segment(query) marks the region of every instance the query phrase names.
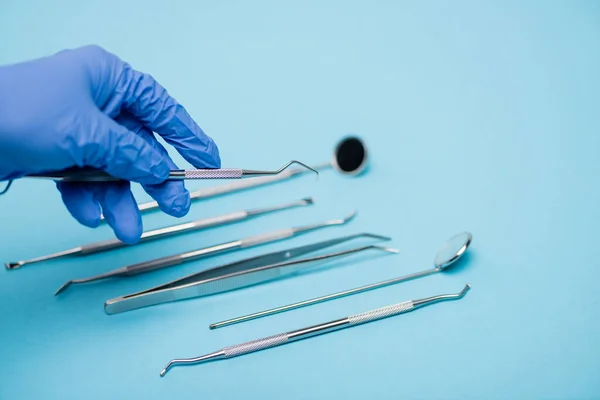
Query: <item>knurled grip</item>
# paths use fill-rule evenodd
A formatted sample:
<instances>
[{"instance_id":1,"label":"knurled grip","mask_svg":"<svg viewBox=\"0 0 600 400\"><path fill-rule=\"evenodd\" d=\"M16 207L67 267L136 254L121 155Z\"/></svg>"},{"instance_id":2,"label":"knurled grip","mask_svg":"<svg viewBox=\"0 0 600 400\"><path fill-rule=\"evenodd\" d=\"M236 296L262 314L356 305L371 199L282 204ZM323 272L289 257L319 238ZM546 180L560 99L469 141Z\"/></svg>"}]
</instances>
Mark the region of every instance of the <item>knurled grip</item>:
<instances>
[{"instance_id":1,"label":"knurled grip","mask_svg":"<svg viewBox=\"0 0 600 400\"><path fill-rule=\"evenodd\" d=\"M364 323L388 317L394 315L402 313L413 309L413 305L412 301L409 301L401 303L384 307L374 310L358 314L348 317L348 320L351 325L355 325Z\"/></svg>"},{"instance_id":2,"label":"knurled grip","mask_svg":"<svg viewBox=\"0 0 600 400\"><path fill-rule=\"evenodd\" d=\"M222 168L224 169L219 169L209 170L211 169L203 170L185 170L185 179L213 179L236 178L241 178L243 174L243 169L232 169Z\"/></svg>"},{"instance_id":3,"label":"knurled grip","mask_svg":"<svg viewBox=\"0 0 600 400\"><path fill-rule=\"evenodd\" d=\"M236 345L223 348L223 352L227 358L233 357L257 351L285 344L288 340L287 334L283 333L244 343Z\"/></svg>"}]
</instances>

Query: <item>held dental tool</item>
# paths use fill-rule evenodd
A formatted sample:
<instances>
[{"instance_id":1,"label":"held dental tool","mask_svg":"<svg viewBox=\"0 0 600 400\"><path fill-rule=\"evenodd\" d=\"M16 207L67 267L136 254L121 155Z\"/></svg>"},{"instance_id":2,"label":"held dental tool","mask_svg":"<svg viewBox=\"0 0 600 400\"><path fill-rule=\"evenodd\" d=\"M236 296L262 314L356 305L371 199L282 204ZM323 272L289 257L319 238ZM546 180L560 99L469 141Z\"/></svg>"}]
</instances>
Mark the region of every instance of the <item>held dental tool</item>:
<instances>
[{"instance_id":1,"label":"held dental tool","mask_svg":"<svg viewBox=\"0 0 600 400\"><path fill-rule=\"evenodd\" d=\"M315 202L309 197L292 202L270 207L244 210L175 225L147 231L143 233L140 240L136 245L143 243L176 235L223 225L236 222L271 213L296 207L311 205ZM115 238L103 241L95 242L59 252L27 260L5 263L5 267L10 270L16 269L26 265L69 256L83 256L130 246Z\"/></svg>"},{"instance_id":2,"label":"held dental tool","mask_svg":"<svg viewBox=\"0 0 600 400\"><path fill-rule=\"evenodd\" d=\"M313 166L310 170L323 170L328 168L332 168L337 172L343 175L356 176L365 171L368 165L368 155L366 146L363 140L356 136L348 136L341 139L336 146L330 161L325 163ZM206 199L239 191L287 180L291 178L309 172L305 169L289 169L276 176L256 177L241 181L215 187L202 189L190 192L191 201ZM137 205L140 211L145 212L158 209L158 204L155 200Z\"/></svg>"},{"instance_id":3,"label":"held dental tool","mask_svg":"<svg viewBox=\"0 0 600 400\"><path fill-rule=\"evenodd\" d=\"M276 175L281 173L293 164L298 164L314 172L318 175L318 171L296 160L292 160L277 170L269 171L240 169L236 168L206 169L174 170L171 171L168 180L208 179L238 179L247 177L269 175ZM24 178L31 178L48 179L56 181L73 182L102 182L121 181L122 179L114 177L101 170L81 168L75 168L56 172L26 175Z\"/></svg>"},{"instance_id":4,"label":"held dental tool","mask_svg":"<svg viewBox=\"0 0 600 400\"><path fill-rule=\"evenodd\" d=\"M351 295L423 277L446 270L455 264L458 260L466 251L472 240L472 235L468 232L464 232L456 235L449 239L438 251L434 261L434 268L404 276L351 289L327 295L282 306L238 317L215 323L209 325L209 329L215 329L284 312Z\"/></svg>"},{"instance_id":5,"label":"held dental tool","mask_svg":"<svg viewBox=\"0 0 600 400\"><path fill-rule=\"evenodd\" d=\"M406 313L437 302L462 299L472 286L467 283L461 292L454 294L443 294L416 300L411 300L383 307L347 317L292 331L271 336L227 347L209 354L193 358L171 360L159 374L162 378L170 368L176 365L190 365L205 362L226 359L274 347L282 345L323 334L363 324Z\"/></svg>"},{"instance_id":6,"label":"held dental tool","mask_svg":"<svg viewBox=\"0 0 600 400\"><path fill-rule=\"evenodd\" d=\"M211 295L266 282L297 271L296 266L340 256L348 255L371 249L394 253L399 251L390 248L377 246L363 246L340 252L315 257L293 260L303 255L311 253L355 239L362 238L369 238L381 240L391 240L387 237L368 233L360 233L275 252L246 259L220 266L196 273L144 291L119 297L106 301L104 307L107 314L114 314L164 303Z\"/></svg>"},{"instance_id":7,"label":"held dental tool","mask_svg":"<svg viewBox=\"0 0 600 400\"><path fill-rule=\"evenodd\" d=\"M196 250L156 259L123 267L91 277L87 278L71 280L62 285L55 293L56 296L73 284L90 282L102 279L113 277L131 276L156 270L174 266L230 251L238 250L282 240L327 227L343 225L353 219L357 212L354 212L344 218L325 221L316 224L289 228L265 233L253 236L243 239L220 244Z\"/></svg>"}]
</instances>

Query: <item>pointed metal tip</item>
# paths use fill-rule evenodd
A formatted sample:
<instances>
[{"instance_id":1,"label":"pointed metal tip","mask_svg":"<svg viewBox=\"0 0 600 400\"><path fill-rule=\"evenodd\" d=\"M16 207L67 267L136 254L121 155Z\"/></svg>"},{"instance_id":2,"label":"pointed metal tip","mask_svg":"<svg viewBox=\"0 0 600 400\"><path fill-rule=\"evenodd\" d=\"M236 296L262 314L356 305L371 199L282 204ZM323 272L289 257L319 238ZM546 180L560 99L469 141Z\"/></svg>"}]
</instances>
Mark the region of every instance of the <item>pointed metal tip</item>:
<instances>
[{"instance_id":1,"label":"pointed metal tip","mask_svg":"<svg viewBox=\"0 0 600 400\"><path fill-rule=\"evenodd\" d=\"M400 251L401 250L393 248L381 246L376 246L380 249L387 252L392 253L399 253Z\"/></svg>"},{"instance_id":2,"label":"pointed metal tip","mask_svg":"<svg viewBox=\"0 0 600 400\"><path fill-rule=\"evenodd\" d=\"M370 238L382 240L387 241L391 240L391 237L366 232L358 235L359 236L370 237Z\"/></svg>"},{"instance_id":3,"label":"pointed metal tip","mask_svg":"<svg viewBox=\"0 0 600 400\"><path fill-rule=\"evenodd\" d=\"M302 200L306 205L310 205L314 204L314 198L312 197L305 197L307 198L303 198Z\"/></svg>"},{"instance_id":4,"label":"pointed metal tip","mask_svg":"<svg viewBox=\"0 0 600 400\"><path fill-rule=\"evenodd\" d=\"M345 222L347 222L353 219L357 214L357 210L355 210L353 211L342 220Z\"/></svg>"},{"instance_id":5,"label":"pointed metal tip","mask_svg":"<svg viewBox=\"0 0 600 400\"><path fill-rule=\"evenodd\" d=\"M281 169L282 170L286 169L287 168L291 165L294 164L298 164L314 172L315 172L315 174L319 175L319 172L315 169L297 160L291 160L286 166Z\"/></svg>"},{"instance_id":6,"label":"pointed metal tip","mask_svg":"<svg viewBox=\"0 0 600 400\"><path fill-rule=\"evenodd\" d=\"M73 282L74 281L69 281L65 283L55 292L54 296L55 295L56 296L68 288Z\"/></svg>"},{"instance_id":7,"label":"pointed metal tip","mask_svg":"<svg viewBox=\"0 0 600 400\"><path fill-rule=\"evenodd\" d=\"M167 369L166 368L164 369L160 372L160 376L163 377L164 377L167 372Z\"/></svg>"},{"instance_id":8,"label":"pointed metal tip","mask_svg":"<svg viewBox=\"0 0 600 400\"><path fill-rule=\"evenodd\" d=\"M25 263L22 262L9 262L5 263L6 270L7 269L11 270L16 269L20 267Z\"/></svg>"}]
</instances>

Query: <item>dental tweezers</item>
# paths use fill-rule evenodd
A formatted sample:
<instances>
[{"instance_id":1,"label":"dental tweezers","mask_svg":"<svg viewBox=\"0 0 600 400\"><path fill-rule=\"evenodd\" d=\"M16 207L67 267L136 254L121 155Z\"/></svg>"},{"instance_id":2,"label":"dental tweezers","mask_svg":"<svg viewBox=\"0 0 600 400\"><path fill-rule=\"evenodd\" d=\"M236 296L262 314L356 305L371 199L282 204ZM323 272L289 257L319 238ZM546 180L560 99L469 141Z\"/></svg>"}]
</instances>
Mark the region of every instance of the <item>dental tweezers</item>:
<instances>
[{"instance_id":1,"label":"dental tweezers","mask_svg":"<svg viewBox=\"0 0 600 400\"><path fill-rule=\"evenodd\" d=\"M362 238L371 238L381 240L390 240L389 237L368 233L359 233L307 245L249 258L210 269L184 277L150 289L119 297L106 301L104 307L107 314L114 314L158 304L211 295L270 281L297 271L296 266L337 257L349 255L372 249L393 253L397 254L398 250L374 245L358 247L343 251L304 259L292 260L303 255L311 253L355 239Z\"/></svg>"},{"instance_id":2,"label":"dental tweezers","mask_svg":"<svg viewBox=\"0 0 600 400\"><path fill-rule=\"evenodd\" d=\"M356 216L356 210L349 215L342 219L334 219L315 224L289 228L265 233L238 240L228 242L204 248L160 258L127 266L94 276L86 278L71 280L62 285L56 292L56 296L73 284L90 282L102 279L113 277L132 276L168 267L174 266L230 251L238 250L274 242L290 238L300 234L306 233L327 227L333 226L344 225Z\"/></svg>"},{"instance_id":3,"label":"dental tweezers","mask_svg":"<svg viewBox=\"0 0 600 400\"><path fill-rule=\"evenodd\" d=\"M292 160L277 170L268 171L260 170L251 170L235 168L205 169L171 170L168 180L208 179L238 179L246 177L262 176L267 175L276 175L282 172L288 168L293 164L298 164L314 172L318 175L318 171L296 160ZM102 182L121 181L122 179L113 176L101 170L84 168L71 168L61 171L26 175L24 178L34 178L68 182Z\"/></svg>"},{"instance_id":4,"label":"dental tweezers","mask_svg":"<svg viewBox=\"0 0 600 400\"><path fill-rule=\"evenodd\" d=\"M274 335L240 344L229 346L209 354L193 358L171 360L159 374L162 378L170 368L176 365L188 365L211 361L226 359L274 347L331 332L406 313L422 307L442 301L462 299L470 288L470 284L466 284L460 293L452 294L443 294L416 300L411 300L360 313L355 315L284 333Z\"/></svg>"},{"instance_id":5,"label":"dental tweezers","mask_svg":"<svg viewBox=\"0 0 600 400\"><path fill-rule=\"evenodd\" d=\"M244 210L239 211L189 222L146 231L141 236L139 242L135 245L128 245L117 239L112 239L91 243L65 250L55 253L21 261L5 263L6 269L12 270L17 269L25 265L66 257L75 256L83 256L136 245L176 235L191 232L241 221L251 218L279 211L302 206L310 205L314 203L313 198L305 198L296 201L274 206L254 209Z\"/></svg>"}]
</instances>

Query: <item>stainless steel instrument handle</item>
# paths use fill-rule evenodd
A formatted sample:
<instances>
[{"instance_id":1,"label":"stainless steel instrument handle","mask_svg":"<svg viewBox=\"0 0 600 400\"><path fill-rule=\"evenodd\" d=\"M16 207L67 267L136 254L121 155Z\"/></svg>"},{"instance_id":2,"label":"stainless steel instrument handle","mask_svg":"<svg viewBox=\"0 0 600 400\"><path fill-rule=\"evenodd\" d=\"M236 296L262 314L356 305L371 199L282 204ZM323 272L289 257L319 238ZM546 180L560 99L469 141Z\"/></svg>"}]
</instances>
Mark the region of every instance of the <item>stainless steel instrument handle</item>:
<instances>
[{"instance_id":1,"label":"stainless steel instrument handle","mask_svg":"<svg viewBox=\"0 0 600 400\"><path fill-rule=\"evenodd\" d=\"M306 170L300 169L291 169L285 171L278 175L270 176L255 177L240 181L233 182L215 187L205 188L190 192L190 199L195 200L206 199L226 194L274 183L288 179L292 177L306 173ZM159 208L157 201L151 201L139 204L138 209L143 212Z\"/></svg>"},{"instance_id":2,"label":"stainless steel instrument handle","mask_svg":"<svg viewBox=\"0 0 600 400\"><path fill-rule=\"evenodd\" d=\"M100 170L82 168L37 175L30 175L30 177L72 182L113 182L122 181L122 179L111 175L104 171ZM222 168L220 169L203 169L181 170L172 170L168 179L173 180L196 179L235 179L243 177L245 170L237 168Z\"/></svg>"},{"instance_id":3,"label":"stainless steel instrument handle","mask_svg":"<svg viewBox=\"0 0 600 400\"><path fill-rule=\"evenodd\" d=\"M182 263L182 259L180 255L176 255L174 256L169 256L153 260L132 265L125 267L124 275L130 276L159 269L173 266L178 265Z\"/></svg>"},{"instance_id":4,"label":"stainless steel instrument handle","mask_svg":"<svg viewBox=\"0 0 600 400\"><path fill-rule=\"evenodd\" d=\"M461 293L451 294L443 294L417 300L408 301L370 311L304 328L229 347L216 352L193 358L179 359L172 359L159 374L163 377L171 367L175 365L187 365L232 357L285 344L325 333L334 331L399 314L421 307L441 301L461 299L470 288L470 284L466 284Z\"/></svg>"},{"instance_id":5,"label":"stainless steel instrument handle","mask_svg":"<svg viewBox=\"0 0 600 400\"><path fill-rule=\"evenodd\" d=\"M226 347L222 349L223 352L226 358L229 358L253 352L261 350L278 346L284 344L288 342L288 335L285 333L283 333L248 342Z\"/></svg>"},{"instance_id":6,"label":"stainless steel instrument handle","mask_svg":"<svg viewBox=\"0 0 600 400\"><path fill-rule=\"evenodd\" d=\"M248 189L281 181L306 172L306 170L300 169L291 170L291 169L285 171L278 175L257 177L251 178L241 181L232 182L222 185L213 187L205 188L190 192L190 196L191 200L208 198L224 194ZM142 203L140 209L146 204Z\"/></svg>"},{"instance_id":7,"label":"stainless steel instrument handle","mask_svg":"<svg viewBox=\"0 0 600 400\"><path fill-rule=\"evenodd\" d=\"M248 212L244 210L244 211L233 212L228 214L208 218L194 222L194 227L195 229L207 227L217 225L219 225L240 220L248 216Z\"/></svg>"},{"instance_id":8,"label":"stainless steel instrument handle","mask_svg":"<svg viewBox=\"0 0 600 400\"><path fill-rule=\"evenodd\" d=\"M242 220L248 216L248 211L239 211L227 214L195 221L167 227L151 230L143 233L138 243L143 243L162 238L191 231L207 228L212 226L221 225ZM117 239L109 239L109 240L93 243L81 246L81 254L90 254L124 247L128 246Z\"/></svg>"},{"instance_id":9,"label":"stainless steel instrument handle","mask_svg":"<svg viewBox=\"0 0 600 400\"><path fill-rule=\"evenodd\" d=\"M293 341L299 340L344 328L349 326L362 324L407 312L414 308L412 300L404 302L361 313L342 319L329 322L330 323L321 324L291 332L279 334L240 344L223 348L223 352L226 358L237 356L261 350L278 346Z\"/></svg>"},{"instance_id":10,"label":"stainless steel instrument handle","mask_svg":"<svg viewBox=\"0 0 600 400\"><path fill-rule=\"evenodd\" d=\"M240 247L245 248L262 244L291 237L293 236L295 232L294 228L288 228L280 230L257 235L244 239L240 241Z\"/></svg>"},{"instance_id":11,"label":"stainless steel instrument handle","mask_svg":"<svg viewBox=\"0 0 600 400\"><path fill-rule=\"evenodd\" d=\"M348 317L348 322L352 325L356 325L365 323L389 317L395 315L407 312L414 308L413 301L405 301L407 302L400 303L361 313Z\"/></svg>"},{"instance_id":12,"label":"stainless steel instrument handle","mask_svg":"<svg viewBox=\"0 0 600 400\"><path fill-rule=\"evenodd\" d=\"M238 169L225 168L221 169L207 170L202 169L194 170L186 170L184 178L187 179L223 179L232 178L230 179L241 178L243 175L243 169Z\"/></svg>"},{"instance_id":13,"label":"stainless steel instrument handle","mask_svg":"<svg viewBox=\"0 0 600 400\"><path fill-rule=\"evenodd\" d=\"M121 248L127 246L126 244L117 239L111 239L102 241L80 246L80 254L84 255L89 254Z\"/></svg>"}]
</instances>

